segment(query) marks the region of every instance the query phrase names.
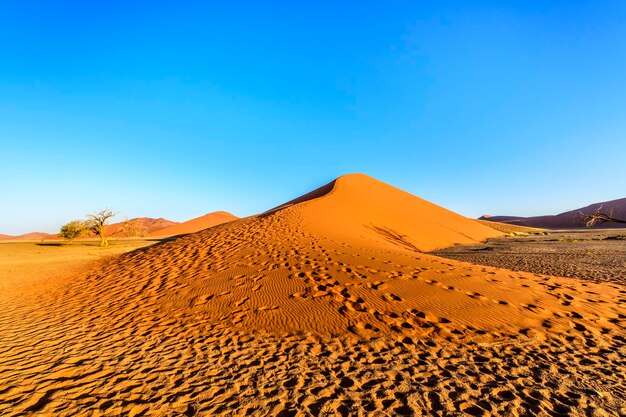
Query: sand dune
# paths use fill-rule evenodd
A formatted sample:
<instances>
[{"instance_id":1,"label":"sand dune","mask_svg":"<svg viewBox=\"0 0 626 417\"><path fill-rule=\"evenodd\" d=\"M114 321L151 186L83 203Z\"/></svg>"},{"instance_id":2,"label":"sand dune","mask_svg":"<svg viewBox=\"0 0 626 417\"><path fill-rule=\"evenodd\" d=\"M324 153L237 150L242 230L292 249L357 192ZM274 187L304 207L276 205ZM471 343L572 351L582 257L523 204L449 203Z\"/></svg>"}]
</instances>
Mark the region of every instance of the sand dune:
<instances>
[{"instance_id":1,"label":"sand dune","mask_svg":"<svg viewBox=\"0 0 626 417\"><path fill-rule=\"evenodd\" d=\"M197 232L216 225L232 221L239 218L225 211L219 211L217 212L213 212L190 220L153 231L148 235L153 236L172 236Z\"/></svg>"},{"instance_id":2,"label":"sand dune","mask_svg":"<svg viewBox=\"0 0 626 417\"><path fill-rule=\"evenodd\" d=\"M476 221L483 225L490 227L496 230L509 235L522 234L530 234L545 233L549 231L547 229L535 228L530 227L522 226L512 223L503 223L492 221L477 219Z\"/></svg>"},{"instance_id":3,"label":"sand dune","mask_svg":"<svg viewBox=\"0 0 626 417\"><path fill-rule=\"evenodd\" d=\"M0 412L7 414L38 412L70 415L79 409L108 414L306 415L429 414L509 415L614 414L624 409L626 291L621 285L597 284L486 267L426 255L421 251L498 236L499 232L364 175L348 175L308 195L262 214L234 221L111 259L89 273L61 279L55 287L25 294L4 294L0 300L0 378L6 383L0 390Z\"/></svg>"},{"instance_id":4,"label":"sand dune","mask_svg":"<svg viewBox=\"0 0 626 417\"><path fill-rule=\"evenodd\" d=\"M112 235L115 237L129 237L125 228L129 226L132 231L131 235L140 236L150 236L154 231L173 226L179 223L162 218L153 218L143 217L141 218L135 218L128 220L128 225L125 221L111 224L107 226L106 231L107 235Z\"/></svg>"},{"instance_id":5,"label":"sand dune","mask_svg":"<svg viewBox=\"0 0 626 417\"><path fill-rule=\"evenodd\" d=\"M530 227L553 229L563 229L582 228L586 227L584 223L579 216L580 212L590 214L594 212L601 206L607 212L611 209L615 218L626 219L626 198L596 203L580 208L568 211L555 215L549 215L529 217L511 216L497 216L485 215L480 218L481 220L492 221ZM607 222L595 226L601 228L619 228L626 227L626 224Z\"/></svg>"},{"instance_id":6,"label":"sand dune","mask_svg":"<svg viewBox=\"0 0 626 417\"><path fill-rule=\"evenodd\" d=\"M128 220L129 225L134 232L133 236L146 236L155 231L178 224L179 223L162 218L151 218L143 217ZM0 234L0 241L7 240L31 240L35 239L58 240L62 239L55 234L40 232L32 232L15 236ZM124 230L125 222L117 222L107 226L106 231L107 235L111 235L115 237L130 237ZM87 234L81 238L86 239L94 238L95 234Z\"/></svg>"},{"instance_id":7,"label":"sand dune","mask_svg":"<svg viewBox=\"0 0 626 417\"><path fill-rule=\"evenodd\" d=\"M373 247L428 251L458 243L476 243L490 237L497 237L503 234L467 218L363 174L352 174L341 177L321 189L328 191L310 202L300 199L297 211L302 223L310 232L341 241L349 241L362 240L361 245Z\"/></svg>"},{"instance_id":8,"label":"sand dune","mask_svg":"<svg viewBox=\"0 0 626 417\"><path fill-rule=\"evenodd\" d=\"M183 222L176 222L162 218L151 218L147 217L135 218L125 221L118 222L110 224L106 227L106 234L115 238L125 237L133 237L154 236L158 237L192 233L220 224L237 219L237 217L227 212L222 211L218 211ZM46 233L40 232L32 232L16 236L4 234L0 234L0 241L9 240L24 240L43 239L62 240L55 234ZM96 236L92 233L88 233L80 239L90 239ZM132 231L130 236L128 231Z\"/></svg>"},{"instance_id":9,"label":"sand dune","mask_svg":"<svg viewBox=\"0 0 626 417\"><path fill-rule=\"evenodd\" d=\"M36 240L45 239L58 239L58 235L48 233L40 232L32 232L19 235L12 235L0 234L0 241L5 240L31 240L38 239Z\"/></svg>"}]
</instances>

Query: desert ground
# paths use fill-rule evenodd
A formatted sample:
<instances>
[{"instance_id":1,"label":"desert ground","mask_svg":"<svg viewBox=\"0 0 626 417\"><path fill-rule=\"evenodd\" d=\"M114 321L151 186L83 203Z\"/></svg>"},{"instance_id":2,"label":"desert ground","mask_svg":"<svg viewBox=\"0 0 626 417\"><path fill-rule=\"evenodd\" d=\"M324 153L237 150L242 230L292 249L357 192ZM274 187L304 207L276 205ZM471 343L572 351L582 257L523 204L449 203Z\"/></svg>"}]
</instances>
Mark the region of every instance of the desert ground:
<instances>
[{"instance_id":1,"label":"desert ground","mask_svg":"<svg viewBox=\"0 0 626 417\"><path fill-rule=\"evenodd\" d=\"M43 288L55 285L58 278L78 274L91 268L97 267L98 261L140 248L149 246L162 240L154 238L126 238L118 239L112 238L108 248L100 248L98 239L88 239L66 243L62 241L52 241L39 239L33 240L10 240L0 242L0 293L5 296L12 295L17 291L28 291L32 289Z\"/></svg>"},{"instance_id":2,"label":"desert ground","mask_svg":"<svg viewBox=\"0 0 626 417\"><path fill-rule=\"evenodd\" d=\"M516 236L490 239L483 243L472 245L457 245L431 252L435 255L482 265L487 265L514 270L525 271L548 275L568 277L595 282L604 282L626 284L626 232L622 229L581 229L573 230L552 231L548 233L520 235Z\"/></svg>"},{"instance_id":3,"label":"desert ground","mask_svg":"<svg viewBox=\"0 0 626 417\"><path fill-rule=\"evenodd\" d=\"M103 253L94 247L0 244L0 415L471 415L626 416L626 288L618 276L601 282L479 265L429 254L435 250L503 238L504 233L363 175L349 175L260 215L232 221L166 241L141 241Z\"/></svg>"}]
</instances>

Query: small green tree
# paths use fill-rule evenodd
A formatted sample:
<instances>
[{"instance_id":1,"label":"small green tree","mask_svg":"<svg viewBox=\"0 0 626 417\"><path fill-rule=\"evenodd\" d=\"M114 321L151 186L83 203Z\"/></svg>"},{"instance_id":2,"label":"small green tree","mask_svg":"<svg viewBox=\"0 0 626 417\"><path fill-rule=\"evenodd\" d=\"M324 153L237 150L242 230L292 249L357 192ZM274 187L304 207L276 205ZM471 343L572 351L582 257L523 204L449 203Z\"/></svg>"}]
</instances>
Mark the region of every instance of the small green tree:
<instances>
[{"instance_id":1,"label":"small green tree","mask_svg":"<svg viewBox=\"0 0 626 417\"><path fill-rule=\"evenodd\" d=\"M73 220L62 226L58 235L58 236L63 238L69 242L81 236L86 230L85 226L84 221L80 220Z\"/></svg>"},{"instance_id":2,"label":"small green tree","mask_svg":"<svg viewBox=\"0 0 626 417\"><path fill-rule=\"evenodd\" d=\"M100 237L100 247L107 247L110 235L107 235L107 231L106 228L109 223L109 219L117 215L109 209L105 209L95 214L87 214L87 219L85 222L87 229L91 231L95 234Z\"/></svg>"}]
</instances>

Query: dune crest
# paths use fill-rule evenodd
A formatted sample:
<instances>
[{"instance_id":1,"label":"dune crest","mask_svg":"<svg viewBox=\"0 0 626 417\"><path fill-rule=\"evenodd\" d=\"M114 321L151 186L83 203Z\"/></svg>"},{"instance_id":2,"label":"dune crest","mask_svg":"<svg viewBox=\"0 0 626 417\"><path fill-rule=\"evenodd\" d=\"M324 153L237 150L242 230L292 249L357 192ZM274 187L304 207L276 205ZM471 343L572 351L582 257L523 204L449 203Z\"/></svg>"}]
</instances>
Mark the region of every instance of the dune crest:
<instances>
[{"instance_id":1,"label":"dune crest","mask_svg":"<svg viewBox=\"0 0 626 417\"><path fill-rule=\"evenodd\" d=\"M499 237L501 233L458 214L429 202L364 174L350 174L341 177L313 192L293 201L305 227L313 233L340 240L353 240L358 237L365 246L386 247L390 245L414 251L425 252L459 243L476 243L491 237Z\"/></svg>"},{"instance_id":2,"label":"dune crest","mask_svg":"<svg viewBox=\"0 0 626 417\"><path fill-rule=\"evenodd\" d=\"M212 212L196 218L151 232L148 236L171 236L192 233L194 233L216 225L226 223L238 219L238 217L224 211L218 211L216 212Z\"/></svg>"},{"instance_id":3,"label":"dune crest","mask_svg":"<svg viewBox=\"0 0 626 417\"><path fill-rule=\"evenodd\" d=\"M201 322L210 327L232 327L245 331L266 331L279 334L309 331L323 336L357 334L363 338L382 335L423 336L436 332L467 334L466 328L481 328L492 331L513 332L522 327L542 328L541 323L549 319L554 327L569 328L568 292L578 283L482 267L427 255L420 252L461 242L475 242L502 233L362 174L346 175L300 198L262 215L236 220L120 257L74 282L62 298L70 297L77 316L90 315L95 293L101 304L100 309L110 315L160 320L172 314L183 315L191 328ZM599 319L597 306L590 304L588 312L583 304L575 308L578 314ZM617 315L606 311L603 320Z\"/></svg>"},{"instance_id":4,"label":"dune crest","mask_svg":"<svg viewBox=\"0 0 626 417\"><path fill-rule=\"evenodd\" d=\"M0 294L0 378L0 413L7 415L53 414L72 415L78 410L98 411L106 415L367 415L423 415L435 411L440 415L549 415L601 407L616 412L624 391L623 355L625 351L626 291L621 286L515 272L424 255L421 250L465 240L474 241L499 232L365 176L352 174L265 214L239 219L111 259L85 274L55 278L53 286L30 286L27 291Z\"/></svg>"},{"instance_id":5,"label":"dune crest","mask_svg":"<svg viewBox=\"0 0 626 417\"><path fill-rule=\"evenodd\" d=\"M143 217L139 218L135 218L120 222L109 224L106 228L106 234L119 238L120 237L133 237L128 234L126 229L127 227L132 231L131 235L140 236L149 236L156 230L158 230L178 224L179 223L162 218L154 218ZM93 233L85 237L94 237Z\"/></svg>"},{"instance_id":6,"label":"dune crest","mask_svg":"<svg viewBox=\"0 0 626 417\"><path fill-rule=\"evenodd\" d=\"M0 234L0 241L7 240L31 240L54 239L59 239L57 235L43 232L32 232L19 235L12 235Z\"/></svg>"}]
</instances>

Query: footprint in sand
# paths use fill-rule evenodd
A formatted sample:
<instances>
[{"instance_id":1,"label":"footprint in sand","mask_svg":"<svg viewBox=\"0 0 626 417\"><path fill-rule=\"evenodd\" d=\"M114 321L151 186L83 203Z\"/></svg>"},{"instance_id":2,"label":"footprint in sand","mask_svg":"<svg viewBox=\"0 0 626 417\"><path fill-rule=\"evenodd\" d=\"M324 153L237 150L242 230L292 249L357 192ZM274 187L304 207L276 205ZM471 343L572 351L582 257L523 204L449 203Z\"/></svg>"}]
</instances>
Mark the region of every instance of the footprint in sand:
<instances>
[{"instance_id":1,"label":"footprint in sand","mask_svg":"<svg viewBox=\"0 0 626 417\"><path fill-rule=\"evenodd\" d=\"M244 304L248 301L249 301L249 297L244 297L246 298L241 299L234 303L235 308L236 307L239 307Z\"/></svg>"},{"instance_id":2,"label":"footprint in sand","mask_svg":"<svg viewBox=\"0 0 626 417\"><path fill-rule=\"evenodd\" d=\"M262 311L275 310L279 308L280 307L275 305L273 306L262 306L257 309L257 311Z\"/></svg>"},{"instance_id":3,"label":"footprint in sand","mask_svg":"<svg viewBox=\"0 0 626 417\"><path fill-rule=\"evenodd\" d=\"M300 292L296 293L293 293L289 296L292 298L307 298L307 297L306 293Z\"/></svg>"},{"instance_id":4,"label":"footprint in sand","mask_svg":"<svg viewBox=\"0 0 626 417\"><path fill-rule=\"evenodd\" d=\"M392 293L387 293L382 296L384 300L389 301L393 301L400 302L404 300L400 297Z\"/></svg>"},{"instance_id":5,"label":"footprint in sand","mask_svg":"<svg viewBox=\"0 0 626 417\"><path fill-rule=\"evenodd\" d=\"M466 291L465 294L469 296L470 298L483 300L487 300L487 297L486 297L481 294L477 292Z\"/></svg>"},{"instance_id":6,"label":"footprint in sand","mask_svg":"<svg viewBox=\"0 0 626 417\"><path fill-rule=\"evenodd\" d=\"M368 288L375 290L381 289L386 285L381 281L375 281L377 282L367 284Z\"/></svg>"}]
</instances>

